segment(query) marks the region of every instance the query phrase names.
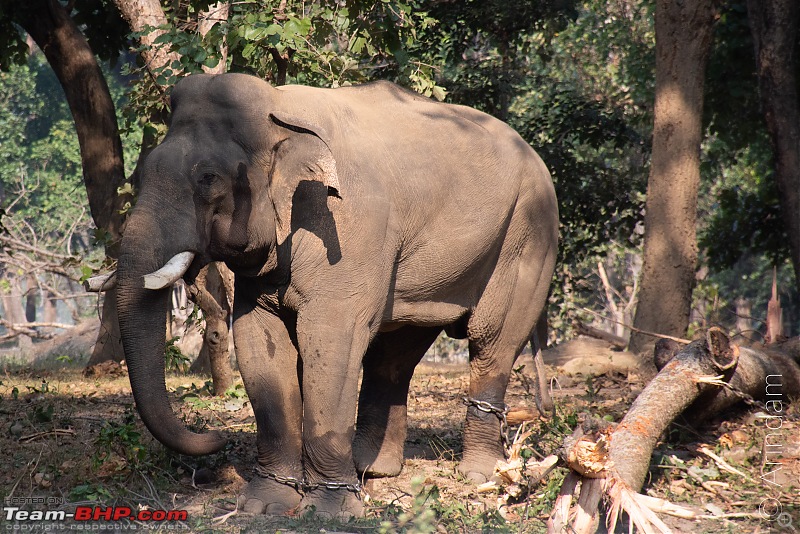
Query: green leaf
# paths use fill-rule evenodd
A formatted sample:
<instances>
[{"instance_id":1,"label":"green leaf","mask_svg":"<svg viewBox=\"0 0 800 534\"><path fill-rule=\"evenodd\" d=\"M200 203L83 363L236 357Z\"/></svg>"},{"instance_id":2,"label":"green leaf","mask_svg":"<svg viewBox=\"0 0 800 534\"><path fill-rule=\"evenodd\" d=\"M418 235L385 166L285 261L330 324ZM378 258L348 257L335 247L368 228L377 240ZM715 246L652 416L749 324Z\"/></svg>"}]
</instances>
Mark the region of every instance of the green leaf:
<instances>
[{"instance_id":1,"label":"green leaf","mask_svg":"<svg viewBox=\"0 0 800 534\"><path fill-rule=\"evenodd\" d=\"M205 50L201 48L201 49L196 50L192 56L192 58L195 62L199 64L203 64L207 58L208 56Z\"/></svg>"},{"instance_id":2,"label":"green leaf","mask_svg":"<svg viewBox=\"0 0 800 534\"><path fill-rule=\"evenodd\" d=\"M366 43L366 38L362 36L358 36L352 40L350 44L350 51L354 53L359 54L364 50Z\"/></svg>"},{"instance_id":3,"label":"green leaf","mask_svg":"<svg viewBox=\"0 0 800 534\"><path fill-rule=\"evenodd\" d=\"M250 59L253 55L256 49L256 45L252 43L248 43L243 49L241 53L244 58L246 59Z\"/></svg>"},{"instance_id":4,"label":"green leaf","mask_svg":"<svg viewBox=\"0 0 800 534\"><path fill-rule=\"evenodd\" d=\"M264 29L264 32L266 36L270 36L275 35L282 33L283 29L279 24L273 23L272 23Z\"/></svg>"}]
</instances>

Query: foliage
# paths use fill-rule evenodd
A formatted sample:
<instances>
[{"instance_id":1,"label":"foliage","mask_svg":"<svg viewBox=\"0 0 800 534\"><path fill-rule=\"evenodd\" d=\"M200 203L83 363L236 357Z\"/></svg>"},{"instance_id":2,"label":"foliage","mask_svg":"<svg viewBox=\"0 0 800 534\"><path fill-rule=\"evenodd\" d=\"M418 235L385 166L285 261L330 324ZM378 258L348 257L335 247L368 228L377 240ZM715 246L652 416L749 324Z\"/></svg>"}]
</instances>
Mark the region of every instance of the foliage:
<instances>
[{"instance_id":1,"label":"foliage","mask_svg":"<svg viewBox=\"0 0 800 534\"><path fill-rule=\"evenodd\" d=\"M155 80L142 76L132 94L129 123L134 123L138 118L151 116L165 104L161 88L169 88L181 77L218 66L224 49L227 53L226 71L250 73L277 84L285 83L287 78L302 84L333 87L380 78L391 78L425 95L443 99L446 91L435 83L433 67L414 59L410 52L417 44L418 33L436 22L419 9L417 0L394 1L390 0L301 1L249 0L231 3L228 20L219 20L203 35L199 30L198 17L208 12L212 3L207 0L194 0L167 11L168 23L158 29L165 32L155 40L154 46L166 46L179 57L167 65L154 68Z\"/></svg>"},{"instance_id":2,"label":"foliage","mask_svg":"<svg viewBox=\"0 0 800 534\"><path fill-rule=\"evenodd\" d=\"M597 0L500 1L380 0L248 0L232 2L230 15L201 35L199 20L215 4L210 0L162 1L168 21L156 46L167 46L179 59L150 75L134 69L135 84L127 99L129 139L140 139L142 127L151 139L163 134L165 127L157 123L166 103L161 88L171 86L179 77L218 65L227 46L226 70L251 73L273 81L333 87L382 78L395 80L426 95L476 107L506 120L538 151L553 174L561 212L561 255L553 297L561 310L551 323L566 332L575 309L603 307L594 272L598 260L630 258L640 246L654 91L654 4L644 0L625 0L610 3ZM742 295L760 304L766 299L760 273L785 264L788 249L779 214L771 160L758 100L753 47L744 0L721 4L707 73L704 121L709 139L703 144L700 239L702 257L711 269L697 295L701 301L712 292ZM8 16L18 8L7 0L0 1L0 96L6 104L0 108L0 206L8 212L1 222L18 234L32 227L40 242L68 248L67 255L85 255L92 246L80 176L80 160L68 112L56 80L37 55L28 62L23 35ZM128 31L112 0L74 0L72 15L101 59L114 60L129 46ZM120 77L107 70L116 101L122 103ZM616 280L624 287L636 273L621 265ZM126 141L126 160L131 171L139 148ZM8 205L24 190L25 198ZM74 228L64 221L81 220ZM797 295L788 294L796 307Z\"/></svg>"},{"instance_id":3,"label":"foliage","mask_svg":"<svg viewBox=\"0 0 800 534\"><path fill-rule=\"evenodd\" d=\"M467 104L504 119L507 115L509 103L519 92L519 87L529 73L533 54L542 54L557 31L562 30L576 15L576 3L572 0L556 0L547 2L501 1L449 3L429 1L425 6L439 23L432 27L426 39L436 45L430 53L430 63L443 65L441 79L450 92L454 101Z\"/></svg>"},{"instance_id":4,"label":"foliage","mask_svg":"<svg viewBox=\"0 0 800 534\"><path fill-rule=\"evenodd\" d=\"M418 477L412 480L411 489L414 497L409 509L398 513L396 517L382 521L378 530L381 534L396 533L421 534L437 531L440 526L448 532L455 531L482 532L511 532L501 515L496 511L476 513L470 510L466 503L456 502L443 503L439 488L435 485L424 485L423 479Z\"/></svg>"},{"instance_id":5,"label":"foliage","mask_svg":"<svg viewBox=\"0 0 800 534\"><path fill-rule=\"evenodd\" d=\"M104 486L97 484L88 483L78 485L72 488L69 494L69 498L71 502L93 501L100 502L107 502L112 500L113 496L111 492Z\"/></svg>"},{"instance_id":6,"label":"foliage","mask_svg":"<svg viewBox=\"0 0 800 534\"><path fill-rule=\"evenodd\" d=\"M114 64L129 44L127 25L120 15L113 0L73 0L69 2L72 17L81 29L95 54L103 60ZM22 10L40 11L44 9L41 1L34 0L26 2L15 0L0 0L0 71L7 71L14 65L24 65L28 58L28 47L24 31L15 22L15 15Z\"/></svg>"},{"instance_id":7,"label":"foliage","mask_svg":"<svg viewBox=\"0 0 800 534\"><path fill-rule=\"evenodd\" d=\"M723 142L711 143L712 147L707 152L711 155L724 151L728 154L735 154L728 165L717 164L718 173L715 180L705 187L708 194L703 197L711 201L700 205L705 209L706 224L700 234L700 246L706 252L710 267L717 269L731 268L741 258L747 255L764 255L772 264L780 264L790 256L786 245L788 238L782 224L778 202L778 193L771 166L770 152L765 137L759 136L748 146L735 153L726 145L722 148L715 146Z\"/></svg>"},{"instance_id":8,"label":"foliage","mask_svg":"<svg viewBox=\"0 0 800 534\"><path fill-rule=\"evenodd\" d=\"M123 458L125 462L117 467L121 469L128 467L147 470L147 448L142 442L142 436L136 424L137 417L131 409L127 411L124 422L107 421L100 430L95 443L96 450L91 462L95 470L115 456Z\"/></svg>"},{"instance_id":9,"label":"foliage","mask_svg":"<svg viewBox=\"0 0 800 534\"><path fill-rule=\"evenodd\" d=\"M434 93L430 69L411 60L407 51L416 42L418 29L424 30L433 22L415 1L389 1L347 0L343 2L285 2L266 11L252 1L233 6L229 45L232 55L231 70L245 69L272 80L276 79L277 64L274 53L290 59L289 75L302 83L335 87L373 78L378 71L394 68L398 79L428 95Z\"/></svg>"},{"instance_id":10,"label":"foliage","mask_svg":"<svg viewBox=\"0 0 800 534\"><path fill-rule=\"evenodd\" d=\"M2 2L0 2L0 34L0 71L7 72L12 65L19 65L24 64L27 58L28 48L24 38L23 32L13 22L9 17L3 15L6 10Z\"/></svg>"},{"instance_id":11,"label":"foliage","mask_svg":"<svg viewBox=\"0 0 800 534\"><path fill-rule=\"evenodd\" d=\"M95 247L95 227L88 211L79 146L71 116L58 80L41 54L32 54L26 64L10 66L6 72L0 72L0 100L5 104L0 107L0 212L2 216L0 234L0 291L21 301L42 295L37 306L43 307L45 300L70 296L78 290L73 283L81 279L90 265L101 265L104 253ZM61 314L69 312L76 319L93 310L96 299L88 296L80 299L69 298L55 310ZM107 70L107 74L117 100L123 98L123 89L119 79ZM133 143L126 139L125 150L129 156L134 150ZM5 310L5 318L13 318L9 310Z\"/></svg>"},{"instance_id":12,"label":"foliage","mask_svg":"<svg viewBox=\"0 0 800 534\"><path fill-rule=\"evenodd\" d=\"M189 366L191 362L189 357L183 353L176 343L180 340L180 336L175 336L166 341L165 354L165 369L168 371L187 372Z\"/></svg>"}]
</instances>

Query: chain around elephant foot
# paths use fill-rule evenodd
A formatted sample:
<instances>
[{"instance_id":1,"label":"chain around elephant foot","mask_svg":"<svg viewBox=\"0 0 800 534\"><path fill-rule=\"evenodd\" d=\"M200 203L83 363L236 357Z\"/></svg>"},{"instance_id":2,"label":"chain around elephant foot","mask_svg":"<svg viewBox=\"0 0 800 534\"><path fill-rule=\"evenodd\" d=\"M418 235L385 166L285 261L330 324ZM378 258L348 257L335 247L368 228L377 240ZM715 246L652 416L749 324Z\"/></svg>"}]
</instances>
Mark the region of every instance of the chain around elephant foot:
<instances>
[{"instance_id":1,"label":"chain around elephant foot","mask_svg":"<svg viewBox=\"0 0 800 534\"><path fill-rule=\"evenodd\" d=\"M297 488L273 477L266 477L259 473L248 483L239 497L238 504L239 510L248 513L274 515L282 515L298 506L302 497ZM284 477L291 480L291 477Z\"/></svg>"},{"instance_id":2,"label":"chain around elephant foot","mask_svg":"<svg viewBox=\"0 0 800 534\"><path fill-rule=\"evenodd\" d=\"M354 517L362 517L364 513L364 504L360 495L360 485L348 485L334 490L323 486L306 492L301 502L299 510L301 514L313 511L316 516L340 520L348 520ZM351 486L359 491L351 491L350 486Z\"/></svg>"}]
</instances>

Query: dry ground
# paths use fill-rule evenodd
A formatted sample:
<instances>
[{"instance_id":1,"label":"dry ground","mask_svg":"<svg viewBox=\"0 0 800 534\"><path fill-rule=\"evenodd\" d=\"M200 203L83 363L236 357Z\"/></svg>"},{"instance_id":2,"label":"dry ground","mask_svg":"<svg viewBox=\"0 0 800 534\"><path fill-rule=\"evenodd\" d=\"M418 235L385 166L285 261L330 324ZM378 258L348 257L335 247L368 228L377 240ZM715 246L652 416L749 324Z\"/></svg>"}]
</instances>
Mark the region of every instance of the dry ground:
<instances>
[{"instance_id":1,"label":"dry ground","mask_svg":"<svg viewBox=\"0 0 800 534\"><path fill-rule=\"evenodd\" d=\"M467 366L423 363L415 375L409 401L410 423L404 472L398 478L367 481L368 517L345 525L306 517L264 518L237 514L215 523L232 508L234 495L252 475L255 427L252 412L240 386L222 399L209 396L204 377L169 375L168 386L176 400L174 407L192 428L221 428L231 440L224 452L199 459L172 455L150 437L135 415L127 376L83 378L79 370L7 371L0 378L0 497L17 499L40 496L55 498L50 506L29 503L21 506L25 510L74 509L77 505L124 506L188 510L188 521L170 524L172 529L197 532L377 532L542 532L565 471L561 468L503 509L504 519L497 510L504 492L481 493L455 473L465 408L461 399L467 390ZM729 414L726 420L696 431L676 423L655 452L646 492L704 510L711 518L700 521L666 520L677 532L800 532L800 411L796 405L778 419L762 419L757 408ZM551 375L558 376L557 418L528 424L533 433L525 446L534 458L552 453L584 412L618 421L644 384L642 373L610 371L600 376L567 374L551 367ZM507 400L511 406L534 405L520 378L514 376ZM32 524L8 520L6 510L0 518L0 530L30 528ZM742 474L725 471L715 460L701 451L705 446ZM783 526L761 516L771 513L777 519L776 506L781 506ZM69 524L55 523L49 529L67 528ZM140 529L147 525L116 523Z\"/></svg>"}]
</instances>

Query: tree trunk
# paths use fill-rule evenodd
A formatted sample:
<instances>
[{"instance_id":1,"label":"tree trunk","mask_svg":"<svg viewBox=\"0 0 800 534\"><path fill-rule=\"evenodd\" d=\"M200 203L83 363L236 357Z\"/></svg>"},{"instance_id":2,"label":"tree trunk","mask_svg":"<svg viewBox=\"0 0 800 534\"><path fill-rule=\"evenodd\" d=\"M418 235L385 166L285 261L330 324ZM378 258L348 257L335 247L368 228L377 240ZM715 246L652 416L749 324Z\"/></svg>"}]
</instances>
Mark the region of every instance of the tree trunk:
<instances>
[{"instance_id":1,"label":"tree trunk","mask_svg":"<svg viewBox=\"0 0 800 534\"><path fill-rule=\"evenodd\" d=\"M22 324L27 323L25 309L22 304L22 285L19 278L14 277L7 280L11 283L9 293L2 294L2 302L5 319L12 324ZM19 334L17 337L18 347L21 353L26 354L31 350L33 345L32 338L24 334Z\"/></svg>"},{"instance_id":2,"label":"tree trunk","mask_svg":"<svg viewBox=\"0 0 800 534\"><path fill-rule=\"evenodd\" d=\"M743 297L739 297L734 301L736 320L736 330L741 337L749 341L753 341L755 338L757 333L753 326L751 301Z\"/></svg>"},{"instance_id":3,"label":"tree trunk","mask_svg":"<svg viewBox=\"0 0 800 534\"><path fill-rule=\"evenodd\" d=\"M232 274L220 261L210 264L200 272L196 280L195 285L190 288L189 293L196 305L200 307L205 318L205 329L203 346L197 359L189 371L194 372L211 372L215 394L222 395L233 383L233 376L230 362L228 321L231 311L228 295L232 295Z\"/></svg>"},{"instance_id":4,"label":"tree trunk","mask_svg":"<svg viewBox=\"0 0 800 534\"><path fill-rule=\"evenodd\" d=\"M775 177L780 194L779 198L784 226L788 235L792 261L795 273L796 286L800 291L800 103L798 99L797 61L796 57L798 24L800 20L800 4L795 0L748 0L748 13L754 43L762 107L775 158Z\"/></svg>"},{"instance_id":5,"label":"tree trunk","mask_svg":"<svg viewBox=\"0 0 800 534\"><path fill-rule=\"evenodd\" d=\"M54 71L65 93L74 121L80 145L84 182L87 191L92 217L97 227L108 232L111 242L108 254L114 257L115 244L119 241L123 217L118 213L130 198L117 195L117 189L125 182L122 147L117 124L115 108L104 76L88 43L64 6L56 0L31 0L11 4L16 11L11 15L31 36L43 52Z\"/></svg>"},{"instance_id":6,"label":"tree trunk","mask_svg":"<svg viewBox=\"0 0 800 534\"><path fill-rule=\"evenodd\" d=\"M167 24L167 19L159 0L113 0L122 16L128 23L132 31L138 34L140 42L144 47L140 53L145 63L146 68L152 73L156 70L169 65L174 61L179 61L180 57L175 53L169 50L169 44L155 45L154 41L165 32L158 28ZM153 31L147 32L148 27L155 28Z\"/></svg>"},{"instance_id":7,"label":"tree trunk","mask_svg":"<svg viewBox=\"0 0 800 534\"><path fill-rule=\"evenodd\" d=\"M633 325L639 330L683 337L688 325L697 258L696 209L700 174L699 161L702 125L704 75L710 48L717 0L687 0L683 2L656 0L656 87L652 160L647 190L642 278L639 300ZM630 347L633 352L642 352L655 343L651 337L635 332L631 336Z\"/></svg>"},{"instance_id":8,"label":"tree trunk","mask_svg":"<svg viewBox=\"0 0 800 534\"><path fill-rule=\"evenodd\" d=\"M120 212L124 203L131 200L129 196L116 194L125 181L122 147L116 120L116 111L104 76L88 43L64 6L55 0L35 0L16 4L18 11L15 17L42 50L55 73L65 93L75 124L80 146L85 187L87 191L91 213L97 227L107 233L106 255L116 257L124 219ZM112 302L104 306L101 326L91 359L95 363L111 359L120 362L124 357L119 339L119 328Z\"/></svg>"},{"instance_id":9,"label":"tree trunk","mask_svg":"<svg viewBox=\"0 0 800 534\"><path fill-rule=\"evenodd\" d=\"M230 9L230 2L218 2L215 4L210 5L208 11L199 13L198 16L198 32L204 37L215 24L227 21ZM227 68L227 54L228 50L226 40L223 39L223 43L219 50L220 54L220 62L214 67L203 66L204 72L211 74L220 74L226 72Z\"/></svg>"},{"instance_id":10,"label":"tree trunk","mask_svg":"<svg viewBox=\"0 0 800 534\"><path fill-rule=\"evenodd\" d=\"M671 422L682 413L693 425L718 414L743 401L741 396L723 386L728 385L740 393L764 403L765 412L782 413L786 402L800 393L800 367L796 362L796 343L754 348L733 346L720 330L711 328L704 339L682 346L667 340L659 342L656 348L656 364L660 372L638 396L623 419L616 427L602 420L586 420L564 443L562 448L564 459L573 471L567 477L548 525L548 532L564 532L587 533L596 531L597 507L602 496L608 504L608 531L612 532L622 509L627 512L631 522L641 532L671 532L652 512L676 507L667 502L637 494L644 483L656 444ZM577 507L571 507L578 481L582 482ZM693 518L699 515L690 509L682 509L683 517Z\"/></svg>"},{"instance_id":11,"label":"tree trunk","mask_svg":"<svg viewBox=\"0 0 800 534\"><path fill-rule=\"evenodd\" d=\"M35 275L29 273L26 279L25 302L25 318L27 322L36 322L37 302L37 298L39 291L38 282Z\"/></svg>"},{"instance_id":12,"label":"tree trunk","mask_svg":"<svg viewBox=\"0 0 800 534\"><path fill-rule=\"evenodd\" d=\"M87 364L88 367L107 361L121 362L125 357L122 345L116 305L117 293L115 288L104 293L104 298L101 318L102 318L96 342L92 350L91 356Z\"/></svg>"},{"instance_id":13,"label":"tree trunk","mask_svg":"<svg viewBox=\"0 0 800 534\"><path fill-rule=\"evenodd\" d=\"M42 316L42 320L47 323L53 323L58 322L58 318L57 301L54 294L49 290L45 290L43 293L43 301L42 305L43 309Z\"/></svg>"}]
</instances>

